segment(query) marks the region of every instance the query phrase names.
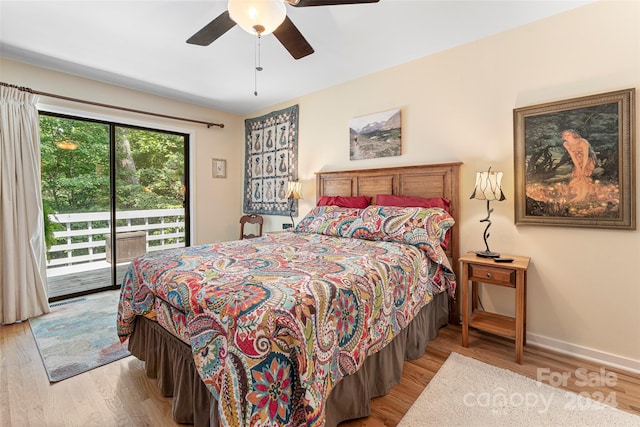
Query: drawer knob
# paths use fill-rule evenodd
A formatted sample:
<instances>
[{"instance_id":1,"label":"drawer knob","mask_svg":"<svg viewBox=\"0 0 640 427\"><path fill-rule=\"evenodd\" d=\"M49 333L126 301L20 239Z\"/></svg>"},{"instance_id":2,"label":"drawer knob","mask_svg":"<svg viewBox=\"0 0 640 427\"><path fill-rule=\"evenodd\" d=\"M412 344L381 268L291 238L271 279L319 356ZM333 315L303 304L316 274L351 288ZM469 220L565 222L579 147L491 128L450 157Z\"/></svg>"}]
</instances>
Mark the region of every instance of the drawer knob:
<instances>
[{"instance_id":1,"label":"drawer knob","mask_svg":"<svg viewBox=\"0 0 640 427\"><path fill-rule=\"evenodd\" d=\"M492 274L489 272L488 271L487 276L488 278L492 278Z\"/></svg>"}]
</instances>

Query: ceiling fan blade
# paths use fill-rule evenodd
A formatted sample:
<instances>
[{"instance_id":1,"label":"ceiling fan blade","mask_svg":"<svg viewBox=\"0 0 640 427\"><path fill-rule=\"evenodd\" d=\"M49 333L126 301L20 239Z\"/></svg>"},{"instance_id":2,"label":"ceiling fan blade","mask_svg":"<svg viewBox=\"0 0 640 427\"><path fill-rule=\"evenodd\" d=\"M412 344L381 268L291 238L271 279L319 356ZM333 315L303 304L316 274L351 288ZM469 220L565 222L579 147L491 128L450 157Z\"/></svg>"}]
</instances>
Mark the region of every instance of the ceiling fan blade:
<instances>
[{"instance_id":1,"label":"ceiling fan blade","mask_svg":"<svg viewBox=\"0 0 640 427\"><path fill-rule=\"evenodd\" d=\"M274 35L280 42L296 60L314 53L314 50L291 20L286 16L283 22L273 33Z\"/></svg>"},{"instance_id":2,"label":"ceiling fan blade","mask_svg":"<svg viewBox=\"0 0 640 427\"><path fill-rule=\"evenodd\" d=\"M290 4L295 7L323 6L340 5L350 4L371 3L376 3L380 0L298 0L300 1L294 0L285 0Z\"/></svg>"},{"instance_id":3,"label":"ceiling fan blade","mask_svg":"<svg viewBox=\"0 0 640 427\"><path fill-rule=\"evenodd\" d=\"M203 46L208 46L214 41L237 24L231 19L228 11L225 11L216 18L201 29L187 40L187 43Z\"/></svg>"}]
</instances>

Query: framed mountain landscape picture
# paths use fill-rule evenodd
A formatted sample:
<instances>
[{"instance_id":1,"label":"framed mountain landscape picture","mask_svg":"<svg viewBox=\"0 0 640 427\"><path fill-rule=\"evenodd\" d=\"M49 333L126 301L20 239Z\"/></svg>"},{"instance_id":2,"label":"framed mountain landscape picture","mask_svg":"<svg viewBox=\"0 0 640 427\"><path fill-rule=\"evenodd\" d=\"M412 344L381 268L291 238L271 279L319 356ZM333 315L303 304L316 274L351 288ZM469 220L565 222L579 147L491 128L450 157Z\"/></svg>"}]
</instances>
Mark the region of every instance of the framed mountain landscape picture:
<instances>
[{"instance_id":1,"label":"framed mountain landscape picture","mask_svg":"<svg viewBox=\"0 0 640 427\"><path fill-rule=\"evenodd\" d=\"M394 109L386 111L355 118L351 119L349 123L350 141L350 160L356 160L385 157L401 156L401 109Z\"/></svg>"}]
</instances>

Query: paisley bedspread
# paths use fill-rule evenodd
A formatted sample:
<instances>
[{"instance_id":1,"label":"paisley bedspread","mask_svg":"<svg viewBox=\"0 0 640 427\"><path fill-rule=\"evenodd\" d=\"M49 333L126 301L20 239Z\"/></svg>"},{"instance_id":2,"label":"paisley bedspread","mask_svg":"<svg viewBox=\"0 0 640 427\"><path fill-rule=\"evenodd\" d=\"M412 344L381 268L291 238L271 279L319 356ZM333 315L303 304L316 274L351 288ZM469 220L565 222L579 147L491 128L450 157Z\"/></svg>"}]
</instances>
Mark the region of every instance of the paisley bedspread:
<instances>
[{"instance_id":1,"label":"paisley bedspread","mask_svg":"<svg viewBox=\"0 0 640 427\"><path fill-rule=\"evenodd\" d=\"M446 258L429 259L427 252L409 244L338 237L312 233L288 232L253 239L204 245L148 254L132 262L123 282L118 315L118 333L124 339L133 332L137 314L155 319L158 298L173 307L170 316L176 316L176 324L186 324L186 331L171 331L191 343L195 363L202 379L219 403L219 417L224 426L277 426L324 425L324 403L333 386L345 376L357 371L367 356L383 348L431 299L433 294L455 286Z\"/></svg>"}]
</instances>

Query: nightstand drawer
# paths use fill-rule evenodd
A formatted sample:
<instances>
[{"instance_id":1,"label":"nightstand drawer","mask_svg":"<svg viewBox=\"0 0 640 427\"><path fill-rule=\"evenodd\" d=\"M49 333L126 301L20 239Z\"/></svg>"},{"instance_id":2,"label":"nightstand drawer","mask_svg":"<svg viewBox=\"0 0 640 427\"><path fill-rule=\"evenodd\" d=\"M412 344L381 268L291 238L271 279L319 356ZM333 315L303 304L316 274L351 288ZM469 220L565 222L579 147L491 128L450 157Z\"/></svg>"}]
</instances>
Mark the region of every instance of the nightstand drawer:
<instances>
[{"instance_id":1,"label":"nightstand drawer","mask_svg":"<svg viewBox=\"0 0 640 427\"><path fill-rule=\"evenodd\" d=\"M516 270L512 269L495 267L473 264L468 264L469 272L469 279L478 282L489 283L506 286L515 287L516 283Z\"/></svg>"}]
</instances>

